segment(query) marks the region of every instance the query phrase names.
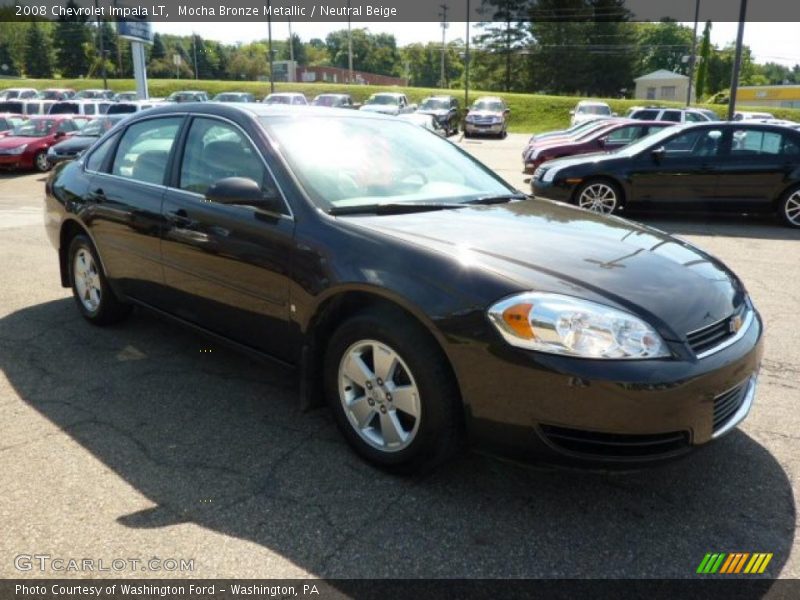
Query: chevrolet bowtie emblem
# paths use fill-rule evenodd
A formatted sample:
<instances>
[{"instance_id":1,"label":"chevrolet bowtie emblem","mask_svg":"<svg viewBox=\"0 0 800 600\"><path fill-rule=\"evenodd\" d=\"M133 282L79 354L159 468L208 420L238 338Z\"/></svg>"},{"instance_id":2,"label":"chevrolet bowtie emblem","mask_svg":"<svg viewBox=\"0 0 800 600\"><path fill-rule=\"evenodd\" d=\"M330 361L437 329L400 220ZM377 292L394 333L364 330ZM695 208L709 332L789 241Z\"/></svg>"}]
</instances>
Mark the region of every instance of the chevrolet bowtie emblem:
<instances>
[{"instance_id":1,"label":"chevrolet bowtie emblem","mask_svg":"<svg viewBox=\"0 0 800 600\"><path fill-rule=\"evenodd\" d=\"M735 334L740 330L743 324L743 318L739 315L735 315L731 320L729 325L731 333Z\"/></svg>"}]
</instances>

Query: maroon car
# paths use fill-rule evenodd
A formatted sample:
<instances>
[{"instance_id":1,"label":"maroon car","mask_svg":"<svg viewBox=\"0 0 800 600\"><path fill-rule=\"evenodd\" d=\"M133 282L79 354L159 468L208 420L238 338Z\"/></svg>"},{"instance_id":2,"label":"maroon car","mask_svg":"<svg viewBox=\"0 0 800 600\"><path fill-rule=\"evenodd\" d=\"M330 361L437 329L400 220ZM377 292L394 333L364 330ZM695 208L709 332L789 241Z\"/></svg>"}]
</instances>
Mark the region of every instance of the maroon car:
<instances>
[{"instance_id":1,"label":"maroon car","mask_svg":"<svg viewBox=\"0 0 800 600\"><path fill-rule=\"evenodd\" d=\"M47 151L50 146L66 137L75 134L88 119L81 117L74 117L70 115L60 115L55 117L45 116L35 116L15 127L10 135L0 138L0 169L35 169L39 171L47 171L50 167L47 157Z\"/></svg>"},{"instance_id":2,"label":"maroon car","mask_svg":"<svg viewBox=\"0 0 800 600\"><path fill-rule=\"evenodd\" d=\"M632 142L663 128L674 125L674 123L668 122L630 120L610 122L607 126L591 130L581 137L575 138L556 138L551 142L540 145L532 149L524 159L524 174L532 174L544 162L558 158L590 153L616 150L625 146Z\"/></svg>"}]
</instances>

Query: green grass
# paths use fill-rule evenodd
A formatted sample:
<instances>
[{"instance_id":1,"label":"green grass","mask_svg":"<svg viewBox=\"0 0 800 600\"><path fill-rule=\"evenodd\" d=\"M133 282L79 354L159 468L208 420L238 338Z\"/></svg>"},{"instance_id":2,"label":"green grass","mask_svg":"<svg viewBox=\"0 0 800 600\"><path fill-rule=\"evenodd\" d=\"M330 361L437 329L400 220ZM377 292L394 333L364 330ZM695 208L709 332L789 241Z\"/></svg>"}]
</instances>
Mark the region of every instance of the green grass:
<instances>
[{"instance_id":1,"label":"green grass","mask_svg":"<svg viewBox=\"0 0 800 600\"><path fill-rule=\"evenodd\" d=\"M470 101L481 95L498 95L505 99L511 110L509 131L521 133L533 133L564 128L569 123L569 112L581 98L577 97L470 91ZM463 101L463 90L446 90L410 87L406 88L316 83L276 83L276 91L300 91L310 98L320 93L339 92L351 94L356 102L362 102L372 93L389 90L405 92L412 102L418 102L430 94L450 93ZM270 92L269 82L249 82L163 79L150 79L149 84L151 97L164 97L175 91L196 89L208 91L211 95L224 91L242 91L254 93L259 100ZM19 80L8 80L7 86L22 86L43 89L49 87L68 87L79 89L103 87L100 79L61 79L45 80L23 79ZM623 116L631 106L654 105L681 107L682 103L657 102L638 100L603 99L611 106L612 110ZM779 118L800 121L800 109L788 109L755 107L754 110L766 110ZM126 91L135 89L134 80L109 80L109 87L116 91ZM723 105L699 105L713 110L724 118L728 108Z\"/></svg>"}]
</instances>

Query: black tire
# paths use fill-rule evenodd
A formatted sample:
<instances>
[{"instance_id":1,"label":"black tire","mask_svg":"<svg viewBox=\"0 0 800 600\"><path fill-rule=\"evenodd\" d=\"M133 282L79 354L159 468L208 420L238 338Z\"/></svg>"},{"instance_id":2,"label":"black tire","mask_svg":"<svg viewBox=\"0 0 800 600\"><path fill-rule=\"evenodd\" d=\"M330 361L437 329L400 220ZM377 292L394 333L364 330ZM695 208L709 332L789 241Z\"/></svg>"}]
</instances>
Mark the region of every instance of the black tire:
<instances>
[{"instance_id":1,"label":"black tire","mask_svg":"<svg viewBox=\"0 0 800 600\"><path fill-rule=\"evenodd\" d=\"M781 197L778 203L778 211L781 219L785 225L794 228L800 228L800 186L796 186L786 191Z\"/></svg>"},{"instance_id":2,"label":"black tire","mask_svg":"<svg viewBox=\"0 0 800 600\"><path fill-rule=\"evenodd\" d=\"M69 246L67 259L68 263L69 279L75 301L81 314L86 320L95 325L109 325L120 321L129 315L132 307L120 301L109 286L96 250L90 239L85 234L79 234L72 239ZM86 294L81 295L79 283L75 280L81 276L76 270L76 258L80 253L83 259L91 257L94 267L93 271L94 275L95 289L99 289L99 295L94 295L91 291L88 295L93 297L96 301L96 307L87 306Z\"/></svg>"},{"instance_id":3,"label":"black tire","mask_svg":"<svg viewBox=\"0 0 800 600\"><path fill-rule=\"evenodd\" d=\"M426 472L449 459L458 451L462 438L461 402L457 386L445 356L430 335L414 320L398 309L381 307L366 310L343 323L334 333L327 346L324 362L324 387L326 397L338 427L352 448L362 457L373 464L388 471L403 474ZM418 428L409 445L403 449L391 451L378 449L367 442L351 423L343 405L339 388L339 367L345 355L353 345L365 340L374 340L391 348L406 365L417 386L420 410ZM375 419L381 419L375 404Z\"/></svg>"},{"instance_id":4,"label":"black tire","mask_svg":"<svg viewBox=\"0 0 800 600\"><path fill-rule=\"evenodd\" d=\"M620 186L612 180L604 178L594 178L583 183L575 192L572 200L574 204L589 211L607 215L618 214L624 205L624 197ZM605 186L613 192L615 199L614 208L609 212L602 212L598 210L594 210L581 205L581 198L584 192L593 186Z\"/></svg>"}]
</instances>

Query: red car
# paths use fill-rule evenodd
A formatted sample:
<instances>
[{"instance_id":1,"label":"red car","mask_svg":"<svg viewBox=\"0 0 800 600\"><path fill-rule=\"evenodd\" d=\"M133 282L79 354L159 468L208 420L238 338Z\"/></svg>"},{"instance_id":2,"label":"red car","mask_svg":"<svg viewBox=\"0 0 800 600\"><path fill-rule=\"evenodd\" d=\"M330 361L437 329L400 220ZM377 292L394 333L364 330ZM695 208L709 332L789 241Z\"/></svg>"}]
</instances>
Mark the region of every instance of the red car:
<instances>
[{"instance_id":1,"label":"red car","mask_svg":"<svg viewBox=\"0 0 800 600\"><path fill-rule=\"evenodd\" d=\"M4 137L12 133L14 128L23 123L28 118L27 116L15 113L0 113L0 138Z\"/></svg>"},{"instance_id":2,"label":"red car","mask_svg":"<svg viewBox=\"0 0 800 600\"><path fill-rule=\"evenodd\" d=\"M631 121L611 122L606 126L595 129L577 138L548 140L543 144L534 146L524 158L524 174L532 174L544 162L558 158L596 152L611 151L624 147L632 142L663 128L674 125L672 122L656 121Z\"/></svg>"},{"instance_id":3,"label":"red car","mask_svg":"<svg viewBox=\"0 0 800 600\"><path fill-rule=\"evenodd\" d=\"M50 167L47 157L47 151L50 146L79 130L88 119L67 115L58 117L40 116L32 117L15 127L11 134L0 138L0 169L35 169L39 171L47 171Z\"/></svg>"}]
</instances>

